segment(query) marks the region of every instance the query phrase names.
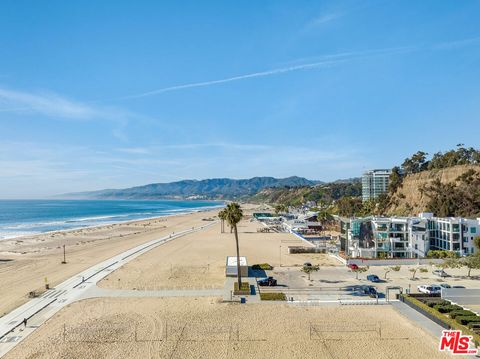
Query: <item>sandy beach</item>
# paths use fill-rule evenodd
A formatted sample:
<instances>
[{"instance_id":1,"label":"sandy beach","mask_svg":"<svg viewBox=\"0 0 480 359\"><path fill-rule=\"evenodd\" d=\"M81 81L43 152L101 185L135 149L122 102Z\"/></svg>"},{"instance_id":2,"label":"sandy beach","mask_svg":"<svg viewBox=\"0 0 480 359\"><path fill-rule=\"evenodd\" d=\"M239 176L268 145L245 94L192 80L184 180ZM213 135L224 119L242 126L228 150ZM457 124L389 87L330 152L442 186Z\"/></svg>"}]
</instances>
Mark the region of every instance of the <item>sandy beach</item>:
<instances>
[{"instance_id":1,"label":"sandy beach","mask_svg":"<svg viewBox=\"0 0 480 359\"><path fill-rule=\"evenodd\" d=\"M389 305L343 306L336 304L325 304L317 306L304 306L300 304L262 302L243 304L223 302L222 298L209 295L202 297L110 297L86 299L75 302L62 309L9 352L4 358L258 358L262 357L289 358L313 357L318 358L443 358L447 356L437 350L437 339L398 313L396 309ZM57 248L62 241L55 236L49 241L36 237L24 241L22 250L26 254L9 254L17 260L2 264L1 285L13 289L8 294L2 308L12 307L26 300L25 294L33 286L41 287L44 273L48 271L52 283L60 281L93 264L135 245L171 232L207 223L204 219L217 215L216 211L127 223L60 234L72 243L85 243L72 246L66 266L61 264L61 248ZM98 287L113 289L136 289L136 294L144 290L210 288L223 288L225 281L225 256L235 254L235 238L226 225L226 232L222 234L218 223L210 227L170 241L134 259L99 282ZM325 254L288 254L287 247L307 244L290 233L261 233L257 231L262 225L251 220L252 206L245 206L246 218L238 225L241 254L247 257L249 265L266 262L281 270L298 271L305 261L321 265L324 271L342 266L337 260ZM308 286L306 275L301 275L300 279Z\"/></svg>"},{"instance_id":2,"label":"sandy beach","mask_svg":"<svg viewBox=\"0 0 480 359\"><path fill-rule=\"evenodd\" d=\"M448 356L437 351L437 340L406 320L390 306L372 306L348 307L330 306L302 307L285 304L251 304L247 305L219 303L217 298L103 298L77 302L64 309L4 357L9 359L18 358L235 358L425 358L444 358Z\"/></svg>"},{"instance_id":3,"label":"sandy beach","mask_svg":"<svg viewBox=\"0 0 480 359\"><path fill-rule=\"evenodd\" d=\"M41 292L45 290L45 277L52 287L87 268L137 245L173 232L207 223L203 219L211 218L217 214L217 210L149 219L67 231L52 232L28 237L23 237L0 241L0 317L28 300L28 292L33 291ZM67 264L61 264L63 257L63 245L66 245L66 254Z\"/></svg>"},{"instance_id":4,"label":"sandy beach","mask_svg":"<svg viewBox=\"0 0 480 359\"><path fill-rule=\"evenodd\" d=\"M157 248L141 256L112 273L99 283L100 287L115 289L136 289L149 290L171 288L218 288L223 287L225 280L225 262L227 256L234 256L236 252L234 236L226 225L225 233L221 233L219 224L202 231L182 237ZM249 265L266 262L275 267L281 266L300 266L307 261L324 266L341 265L338 261L326 255L320 254L288 254L288 246L304 246L308 244L289 233L258 233L257 230L263 226L258 222L252 222L247 218L238 225L241 256L246 256ZM247 216L252 210L244 210Z\"/></svg>"}]
</instances>

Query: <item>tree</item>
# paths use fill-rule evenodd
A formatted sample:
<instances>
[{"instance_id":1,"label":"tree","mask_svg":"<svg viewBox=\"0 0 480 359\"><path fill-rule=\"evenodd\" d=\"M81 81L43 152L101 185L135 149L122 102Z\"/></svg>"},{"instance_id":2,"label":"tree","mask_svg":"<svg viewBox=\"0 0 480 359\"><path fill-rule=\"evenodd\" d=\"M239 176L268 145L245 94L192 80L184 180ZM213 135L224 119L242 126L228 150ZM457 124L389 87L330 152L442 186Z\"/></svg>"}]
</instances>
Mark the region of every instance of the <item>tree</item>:
<instances>
[{"instance_id":1,"label":"tree","mask_svg":"<svg viewBox=\"0 0 480 359\"><path fill-rule=\"evenodd\" d=\"M411 280L415 280L415 276L417 271L421 271L419 272L424 273L428 272L428 269L426 268L420 267L417 267L413 268L409 269L409 270L412 274Z\"/></svg>"},{"instance_id":2,"label":"tree","mask_svg":"<svg viewBox=\"0 0 480 359\"><path fill-rule=\"evenodd\" d=\"M393 267L384 268L385 272L384 280L385 279L387 279L387 274L391 271L397 272L400 271L401 267L399 266L391 266Z\"/></svg>"},{"instance_id":3,"label":"tree","mask_svg":"<svg viewBox=\"0 0 480 359\"><path fill-rule=\"evenodd\" d=\"M459 268L463 266L462 260L460 258L456 257L446 257L440 265L440 267L445 268Z\"/></svg>"},{"instance_id":4,"label":"tree","mask_svg":"<svg viewBox=\"0 0 480 359\"><path fill-rule=\"evenodd\" d=\"M317 218L319 222L320 222L322 227L322 231L324 231L326 227L332 223L334 219L333 217L328 210L322 210L317 213Z\"/></svg>"},{"instance_id":5,"label":"tree","mask_svg":"<svg viewBox=\"0 0 480 359\"><path fill-rule=\"evenodd\" d=\"M242 287L241 279L240 262L239 245L237 225L243 217L243 212L238 203L233 202L229 203L225 209L225 219L233 229L235 237L236 244L237 264L237 274L238 288L241 289Z\"/></svg>"},{"instance_id":6,"label":"tree","mask_svg":"<svg viewBox=\"0 0 480 359\"><path fill-rule=\"evenodd\" d=\"M311 272L315 272L319 271L319 265L314 265L316 266L304 266L302 269L302 271L308 274L308 279L310 282L310 278Z\"/></svg>"},{"instance_id":7,"label":"tree","mask_svg":"<svg viewBox=\"0 0 480 359\"><path fill-rule=\"evenodd\" d=\"M470 255L463 258L462 259L461 261L463 265L464 266L468 268L468 272L467 276L470 277L471 275L471 270L474 269L480 269L480 255L476 254L478 255Z\"/></svg>"},{"instance_id":8,"label":"tree","mask_svg":"<svg viewBox=\"0 0 480 359\"><path fill-rule=\"evenodd\" d=\"M275 207L275 212L277 215L281 213L286 213L288 211L288 207L286 205L282 204L277 204Z\"/></svg>"},{"instance_id":9,"label":"tree","mask_svg":"<svg viewBox=\"0 0 480 359\"><path fill-rule=\"evenodd\" d=\"M358 274L361 273L367 272L369 270L369 266L364 266L366 267L359 267L356 269L351 270L356 273L356 278L358 281Z\"/></svg>"},{"instance_id":10,"label":"tree","mask_svg":"<svg viewBox=\"0 0 480 359\"><path fill-rule=\"evenodd\" d=\"M402 185L403 178L402 176L401 169L397 166L396 166L392 168L392 170L390 176L389 175L388 192L391 194L395 193L398 188Z\"/></svg>"},{"instance_id":11,"label":"tree","mask_svg":"<svg viewBox=\"0 0 480 359\"><path fill-rule=\"evenodd\" d=\"M337 208L338 212L339 215L345 217L352 217L361 212L363 208L362 199L357 197L347 197L347 196L339 199L336 203Z\"/></svg>"},{"instance_id":12,"label":"tree","mask_svg":"<svg viewBox=\"0 0 480 359\"><path fill-rule=\"evenodd\" d=\"M404 162L403 161L402 168L405 174L417 173L426 169L428 164L426 160L427 153L421 151L416 152L411 158L407 158Z\"/></svg>"},{"instance_id":13,"label":"tree","mask_svg":"<svg viewBox=\"0 0 480 359\"><path fill-rule=\"evenodd\" d=\"M221 223L221 233L224 233L224 223L226 219L226 209L222 209L218 214L219 219L220 217Z\"/></svg>"},{"instance_id":14,"label":"tree","mask_svg":"<svg viewBox=\"0 0 480 359\"><path fill-rule=\"evenodd\" d=\"M480 236L476 236L478 237L475 237L473 242L474 246L476 249L476 255L479 255L480 257Z\"/></svg>"}]
</instances>

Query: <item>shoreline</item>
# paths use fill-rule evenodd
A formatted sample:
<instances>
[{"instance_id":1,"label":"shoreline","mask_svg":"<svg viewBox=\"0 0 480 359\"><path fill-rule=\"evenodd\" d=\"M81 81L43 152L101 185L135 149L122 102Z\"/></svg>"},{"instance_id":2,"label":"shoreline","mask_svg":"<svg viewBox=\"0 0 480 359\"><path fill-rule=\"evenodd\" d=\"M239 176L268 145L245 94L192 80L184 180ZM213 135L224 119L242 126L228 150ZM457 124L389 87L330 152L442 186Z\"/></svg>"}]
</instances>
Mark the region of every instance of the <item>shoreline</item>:
<instances>
[{"instance_id":1,"label":"shoreline","mask_svg":"<svg viewBox=\"0 0 480 359\"><path fill-rule=\"evenodd\" d=\"M218 208L205 210L113 224L51 233L0 241L0 276L0 287L10 289L2 293L2 301L0 305L0 317L29 300L28 293L32 291L43 294L47 281L52 289L56 285L88 268L134 247L166 235L206 224L205 219L212 218L218 214ZM66 264L62 264L64 244L66 248Z\"/></svg>"},{"instance_id":2,"label":"shoreline","mask_svg":"<svg viewBox=\"0 0 480 359\"><path fill-rule=\"evenodd\" d=\"M222 208L226 205L223 204L221 205L195 208L183 210L178 210L178 213L170 213L161 215L157 215L152 217L146 217L134 219L121 220L117 221L105 222L93 225L88 225L79 227L75 227L64 229L51 230L47 231L27 234L23 233L15 236L9 237L0 237L0 254L1 252L1 244L6 241L13 240L29 239L33 237L44 235L48 235L60 233L67 233L71 231L85 230L90 229L96 229L108 226L121 224L125 224L170 217L174 216L189 215L187 214L206 212ZM0 232L3 230L0 226Z\"/></svg>"}]
</instances>

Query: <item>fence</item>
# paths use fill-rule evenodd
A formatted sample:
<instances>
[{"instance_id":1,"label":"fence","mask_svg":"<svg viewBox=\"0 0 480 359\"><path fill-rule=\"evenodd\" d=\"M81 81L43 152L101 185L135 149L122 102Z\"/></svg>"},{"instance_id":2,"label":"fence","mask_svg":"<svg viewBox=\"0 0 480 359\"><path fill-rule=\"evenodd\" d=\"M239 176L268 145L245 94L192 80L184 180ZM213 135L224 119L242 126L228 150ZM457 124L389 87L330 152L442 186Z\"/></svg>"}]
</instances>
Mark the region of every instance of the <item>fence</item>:
<instances>
[{"instance_id":1,"label":"fence","mask_svg":"<svg viewBox=\"0 0 480 359\"><path fill-rule=\"evenodd\" d=\"M361 266L383 266L406 265L419 265L438 264L443 263L443 259L416 258L394 259L373 259L355 258L351 258L346 260L347 264L355 264Z\"/></svg>"}]
</instances>

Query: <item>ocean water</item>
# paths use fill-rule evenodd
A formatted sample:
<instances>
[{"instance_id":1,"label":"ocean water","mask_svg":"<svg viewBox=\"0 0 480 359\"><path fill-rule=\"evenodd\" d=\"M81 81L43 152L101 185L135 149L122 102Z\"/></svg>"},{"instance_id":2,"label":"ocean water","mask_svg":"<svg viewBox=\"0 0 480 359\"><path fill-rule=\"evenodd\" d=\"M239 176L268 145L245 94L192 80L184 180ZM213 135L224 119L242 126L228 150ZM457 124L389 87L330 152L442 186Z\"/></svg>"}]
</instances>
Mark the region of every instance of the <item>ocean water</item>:
<instances>
[{"instance_id":1,"label":"ocean water","mask_svg":"<svg viewBox=\"0 0 480 359\"><path fill-rule=\"evenodd\" d=\"M4 239L53 231L73 229L112 223L184 213L199 211L223 206L223 202L203 201L160 200L156 201L124 200L0 200L0 240Z\"/></svg>"}]
</instances>

